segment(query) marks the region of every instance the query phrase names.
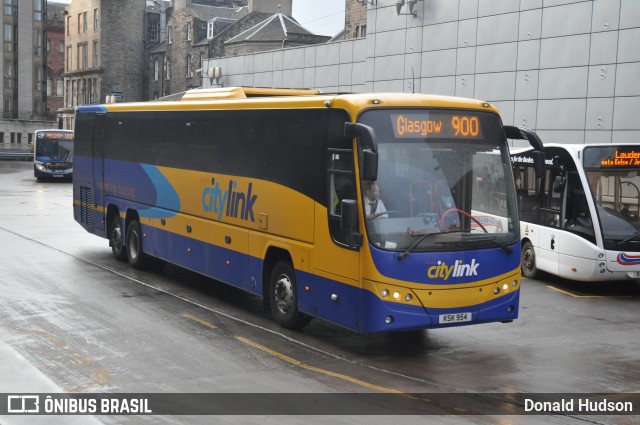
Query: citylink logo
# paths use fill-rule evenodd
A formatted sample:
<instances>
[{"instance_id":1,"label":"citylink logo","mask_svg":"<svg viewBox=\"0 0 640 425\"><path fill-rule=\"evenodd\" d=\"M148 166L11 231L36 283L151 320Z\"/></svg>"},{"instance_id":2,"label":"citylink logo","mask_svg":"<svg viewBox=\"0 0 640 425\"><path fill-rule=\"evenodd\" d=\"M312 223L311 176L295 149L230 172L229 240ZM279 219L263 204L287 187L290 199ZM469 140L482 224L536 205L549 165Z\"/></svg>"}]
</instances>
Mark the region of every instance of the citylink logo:
<instances>
[{"instance_id":1,"label":"citylink logo","mask_svg":"<svg viewBox=\"0 0 640 425\"><path fill-rule=\"evenodd\" d=\"M480 264L474 259L472 259L470 264L463 264L463 261L459 259L455 261L453 265L449 265L445 262L439 260L436 265L432 266L427 269L427 276L432 279L440 278L446 281L451 277L464 277L477 276L477 270Z\"/></svg>"},{"instance_id":2,"label":"citylink logo","mask_svg":"<svg viewBox=\"0 0 640 425\"><path fill-rule=\"evenodd\" d=\"M215 177L212 177L210 186L205 187L202 192L202 206L205 212L216 214L218 219L221 220L223 216L245 220L255 221L253 208L258 196L252 193L253 184L249 183L246 191L243 191L238 188L238 182L234 180L229 180L226 191L221 190L220 182L216 181Z\"/></svg>"},{"instance_id":3,"label":"citylink logo","mask_svg":"<svg viewBox=\"0 0 640 425\"><path fill-rule=\"evenodd\" d=\"M40 409L39 402L39 395L7 395L7 413L39 413Z\"/></svg>"}]
</instances>

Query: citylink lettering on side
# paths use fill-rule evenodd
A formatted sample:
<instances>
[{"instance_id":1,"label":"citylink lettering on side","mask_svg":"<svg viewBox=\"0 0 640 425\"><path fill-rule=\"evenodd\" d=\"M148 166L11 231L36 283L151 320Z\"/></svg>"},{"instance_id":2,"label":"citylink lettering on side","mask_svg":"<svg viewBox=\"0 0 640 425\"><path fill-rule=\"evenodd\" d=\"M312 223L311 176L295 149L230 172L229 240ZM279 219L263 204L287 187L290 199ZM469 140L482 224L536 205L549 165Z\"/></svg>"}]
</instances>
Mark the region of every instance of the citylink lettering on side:
<instances>
[{"instance_id":1,"label":"citylink lettering on side","mask_svg":"<svg viewBox=\"0 0 640 425\"><path fill-rule=\"evenodd\" d=\"M445 262L438 260L437 265L432 266L427 269L427 276L432 279L440 278L446 281L450 277L465 277L476 276L478 275L477 270L480 264L473 258L470 264L463 264L463 261L460 259L455 261L453 265L449 265Z\"/></svg>"},{"instance_id":2,"label":"citylink lettering on side","mask_svg":"<svg viewBox=\"0 0 640 425\"><path fill-rule=\"evenodd\" d=\"M202 206L205 212L216 214L219 221L223 216L245 220L255 221L253 208L258 196L252 193L253 187L253 183L249 183L246 191L243 191L238 188L238 182L232 179L226 184L227 189L223 192L219 181L212 177L210 186L205 187L202 192Z\"/></svg>"}]
</instances>

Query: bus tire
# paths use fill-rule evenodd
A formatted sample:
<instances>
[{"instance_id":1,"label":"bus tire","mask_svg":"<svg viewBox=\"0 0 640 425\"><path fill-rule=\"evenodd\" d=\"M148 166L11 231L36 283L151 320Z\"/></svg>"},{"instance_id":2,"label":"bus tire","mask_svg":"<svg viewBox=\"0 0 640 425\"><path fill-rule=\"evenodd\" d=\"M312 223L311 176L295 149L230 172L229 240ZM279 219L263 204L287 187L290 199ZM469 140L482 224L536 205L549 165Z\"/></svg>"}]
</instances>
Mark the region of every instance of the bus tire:
<instances>
[{"instance_id":1,"label":"bus tire","mask_svg":"<svg viewBox=\"0 0 640 425\"><path fill-rule=\"evenodd\" d=\"M534 248L531 242L527 240L524 242L521 253L521 269L523 276L530 279L534 279L538 273L538 270L536 264L535 253Z\"/></svg>"},{"instance_id":2,"label":"bus tire","mask_svg":"<svg viewBox=\"0 0 640 425\"><path fill-rule=\"evenodd\" d=\"M112 219L109 229L109 244L112 249L112 253L115 258L120 261L127 261L127 254L126 250L124 246L124 241L121 221L119 216L115 215Z\"/></svg>"},{"instance_id":3,"label":"bus tire","mask_svg":"<svg viewBox=\"0 0 640 425\"><path fill-rule=\"evenodd\" d=\"M139 221L135 220L132 220L127 227L126 244L126 252L129 264L136 269L143 269L145 265L145 255L143 249L143 242L141 229Z\"/></svg>"},{"instance_id":4,"label":"bus tire","mask_svg":"<svg viewBox=\"0 0 640 425\"><path fill-rule=\"evenodd\" d=\"M312 318L298 310L298 295L295 274L295 270L289 262L285 261L281 261L276 264L271 273L268 292L269 303L274 320L281 326L287 329L298 329L304 327Z\"/></svg>"}]
</instances>

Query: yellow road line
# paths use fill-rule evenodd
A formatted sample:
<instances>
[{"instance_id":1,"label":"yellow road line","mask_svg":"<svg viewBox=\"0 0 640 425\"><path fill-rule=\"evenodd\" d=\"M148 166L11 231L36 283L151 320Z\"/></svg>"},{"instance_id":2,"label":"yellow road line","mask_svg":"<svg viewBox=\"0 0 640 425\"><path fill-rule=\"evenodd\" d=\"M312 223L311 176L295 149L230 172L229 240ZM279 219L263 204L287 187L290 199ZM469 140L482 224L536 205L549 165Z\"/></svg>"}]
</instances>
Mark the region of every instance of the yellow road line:
<instances>
[{"instance_id":1,"label":"yellow road line","mask_svg":"<svg viewBox=\"0 0 640 425\"><path fill-rule=\"evenodd\" d=\"M633 298L630 296L611 296L589 295L578 295L571 292L560 289L550 285L545 285L549 288L556 291L570 296L576 298Z\"/></svg>"},{"instance_id":2,"label":"yellow road line","mask_svg":"<svg viewBox=\"0 0 640 425\"><path fill-rule=\"evenodd\" d=\"M303 363L286 355L271 349L260 344L243 337L235 336L236 339L262 351L266 352L296 366L319 373L341 379L369 389L372 389L380 392L406 395L401 392L396 390L369 383L346 375L309 365Z\"/></svg>"},{"instance_id":3,"label":"yellow road line","mask_svg":"<svg viewBox=\"0 0 640 425\"><path fill-rule=\"evenodd\" d=\"M189 314L182 314L182 317L186 318L201 324L211 329L217 329L217 326L206 321L196 316Z\"/></svg>"}]
</instances>

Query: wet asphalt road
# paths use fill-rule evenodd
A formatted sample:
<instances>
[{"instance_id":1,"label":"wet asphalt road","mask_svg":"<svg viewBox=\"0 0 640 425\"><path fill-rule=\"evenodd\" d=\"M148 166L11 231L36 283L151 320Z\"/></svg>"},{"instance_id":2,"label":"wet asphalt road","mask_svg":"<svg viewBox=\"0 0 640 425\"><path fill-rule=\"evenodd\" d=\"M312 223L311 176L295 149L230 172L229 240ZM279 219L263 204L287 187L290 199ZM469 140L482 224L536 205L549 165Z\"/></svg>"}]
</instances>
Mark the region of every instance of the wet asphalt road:
<instances>
[{"instance_id":1,"label":"wet asphalt road","mask_svg":"<svg viewBox=\"0 0 640 425\"><path fill-rule=\"evenodd\" d=\"M258 298L170 265L140 272L113 259L107 241L85 232L72 218L72 184L61 182L36 183L29 162L0 161L0 349L0 357L18 353L34 368L34 379L19 379L8 370L0 381L0 393L53 391L100 393L118 392L335 393L346 392L461 393L567 393L588 392L627 393L640 391L640 283L577 284L552 278L523 281L519 320L509 324L493 324L390 335L359 335L316 319L302 332L285 331L272 322ZM444 423L638 423L638 416L447 416L431 417L399 416L392 419L394 423ZM154 417L100 416L95 419L105 423L212 423L205 417ZM481 398L478 406L455 399L435 406L445 414L482 411L482 405L503 404L499 394ZM241 423L300 423L300 418L245 416ZM312 423L362 423L362 417L314 417ZM366 418L370 423L388 423L390 419L378 416ZM218 417L215 423L238 422L238 417ZM0 423L25 423L14 417L0 417Z\"/></svg>"}]
</instances>

